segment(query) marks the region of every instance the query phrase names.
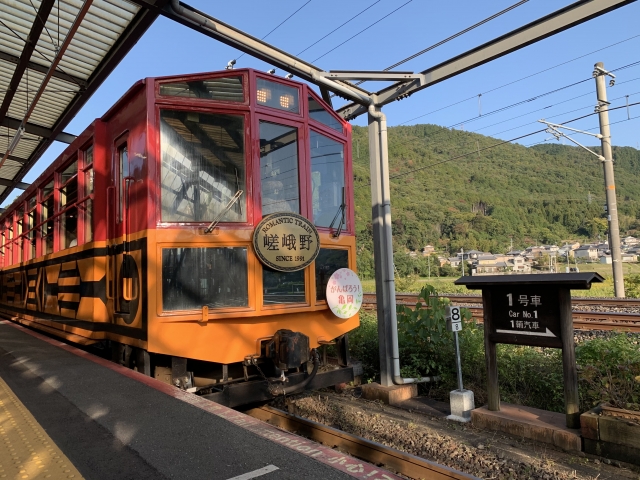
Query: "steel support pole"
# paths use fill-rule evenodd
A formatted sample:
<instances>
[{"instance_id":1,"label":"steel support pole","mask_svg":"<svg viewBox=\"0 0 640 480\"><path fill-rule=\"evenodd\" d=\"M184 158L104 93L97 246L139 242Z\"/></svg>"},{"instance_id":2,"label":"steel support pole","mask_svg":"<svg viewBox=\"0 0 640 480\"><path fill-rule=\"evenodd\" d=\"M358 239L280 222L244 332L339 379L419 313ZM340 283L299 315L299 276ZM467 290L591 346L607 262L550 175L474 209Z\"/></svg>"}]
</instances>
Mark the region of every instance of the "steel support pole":
<instances>
[{"instance_id":1,"label":"steel support pole","mask_svg":"<svg viewBox=\"0 0 640 480\"><path fill-rule=\"evenodd\" d=\"M603 72L604 68L602 62L598 62L595 66L598 73L595 77L600 126L602 153L604 158L603 165L609 232L609 245L611 252L615 296L619 298L625 297L624 280L621 259L620 233L619 228L614 173L608 110L609 106L606 90L606 76Z\"/></svg>"},{"instance_id":2,"label":"steel support pole","mask_svg":"<svg viewBox=\"0 0 640 480\"><path fill-rule=\"evenodd\" d=\"M391 237L389 180L387 174L386 185L384 172L388 171L383 164L386 160L386 141L384 146L381 139L386 136L386 131L381 132L381 123L370 114L368 118L369 128L370 174L371 181L372 217L377 305L378 330L380 365L380 382L382 386L393 386L393 375L391 335L392 315L396 315L395 306L395 288L393 266L393 253Z\"/></svg>"}]
</instances>

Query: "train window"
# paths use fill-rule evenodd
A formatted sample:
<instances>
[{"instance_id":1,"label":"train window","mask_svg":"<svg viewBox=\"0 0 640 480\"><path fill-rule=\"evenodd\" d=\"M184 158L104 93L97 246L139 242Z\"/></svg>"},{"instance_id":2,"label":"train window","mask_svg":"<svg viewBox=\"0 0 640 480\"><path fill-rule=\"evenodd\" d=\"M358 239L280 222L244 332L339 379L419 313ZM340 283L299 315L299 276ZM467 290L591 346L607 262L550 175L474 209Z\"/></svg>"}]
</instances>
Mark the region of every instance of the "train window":
<instances>
[{"instance_id":1,"label":"train window","mask_svg":"<svg viewBox=\"0 0 640 480\"><path fill-rule=\"evenodd\" d=\"M84 239L85 243L93 241L93 226L92 221L93 217L92 212L92 199L90 196L94 191L94 172L93 168L88 168L84 173L84 189L85 187L84 195L86 199L81 205L84 217Z\"/></svg>"},{"instance_id":2,"label":"train window","mask_svg":"<svg viewBox=\"0 0 640 480\"><path fill-rule=\"evenodd\" d=\"M310 118L314 120L324 124L337 131L343 133L343 127L340 121L337 119L322 106L313 96L309 95L308 98L309 110L309 114Z\"/></svg>"},{"instance_id":3,"label":"train window","mask_svg":"<svg viewBox=\"0 0 640 480\"><path fill-rule=\"evenodd\" d=\"M76 203L78 196L78 182L76 174L77 172L77 162L72 163L65 171L61 173L60 180L60 205L62 209L69 205ZM69 172L73 172L72 176Z\"/></svg>"},{"instance_id":4,"label":"train window","mask_svg":"<svg viewBox=\"0 0 640 480\"><path fill-rule=\"evenodd\" d=\"M276 304L299 303L304 303L306 298L305 291L305 281L304 270L292 272L282 272L273 270L263 265L263 298L264 305Z\"/></svg>"},{"instance_id":5,"label":"train window","mask_svg":"<svg viewBox=\"0 0 640 480\"><path fill-rule=\"evenodd\" d=\"M162 250L162 296L163 310L168 311L201 309L206 305L210 308L237 307L248 306L248 280L247 247L221 247L219 248L168 248ZM228 274L233 271L233 275Z\"/></svg>"},{"instance_id":6,"label":"train window","mask_svg":"<svg viewBox=\"0 0 640 480\"><path fill-rule=\"evenodd\" d=\"M118 184L119 196L118 222L122 222L123 220L124 190L125 190L124 179L129 177L129 172L128 149L126 143L118 147L117 151L118 157L118 168L119 180Z\"/></svg>"},{"instance_id":7,"label":"train window","mask_svg":"<svg viewBox=\"0 0 640 480\"><path fill-rule=\"evenodd\" d=\"M243 76L234 76L232 77L220 77L211 79L169 83L164 83L160 85L160 95L202 99L219 101L240 102L244 102Z\"/></svg>"},{"instance_id":8,"label":"train window","mask_svg":"<svg viewBox=\"0 0 640 480\"><path fill-rule=\"evenodd\" d=\"M27 238L28 238L27 255L27 260L32 259L36 257L36 232L35 227L37 223L37 208L36 210L37 203L37 199L35 195L27 201L28 215L28 223L27 227L28 231Z\"/></svg>"},{"instance_id":9,"label":"train window","mask_svg":"<svg viewBox=\"0 0 640 480\"><path fill-rule=\"evenodd\" d=\"M333 273L340 268L349 268L348 259L348 251L339 249L321 249L315 260L316 290L316 298L318 301L322 300L326 300L326 289L327 283Z\"/></svg>"},{"instance_id":10,"label":"train window","mask_svg":"<svg viewBox=\"0 0 640 480\"><path fill-rule=\"evenodd\" d=\"M23 252L22 248L23 240L22 236L23 232L24 212L24 207L22 207L17 211L16 220L16 229L15 233L16 243L16 262L23 262Z\"/></svg>"},{"instance_id":11,"label":"train window","mask_svg":"<svg viewBox=\"0 0 640 480\"><path fill-rule=\"evenodd\" d=\"M298 151L297 128L260 121L260 162L262 205L262 216L277 212L289 212L300 213L298 166Z\"/></svg>"},{"instance_id":12,"label":"train window","mask_svg":"<svg viewBox=\"0 0 640 480\"><path fill-rule=\"evenodd\" d=\"M294 113L299 113L299 89L285 85L258 77L257 80L257 104Z\"/></svg>"},{"instance_id":13,"label":"train window","mask_svg":"<svg viewBox=\"0 0 640 480\"><path fill-rule=\"evenodd\" d=\"M49 195L53 193L54 185L54 181L52 180L44 186L42 190L42 197L43 199L48 197Z\"/></svg>"},{"instance_id":14,"label":"train window","mask_svg":"<svg viewBox=\"0 0 640 480\"><path fill-rule=\"evenodd\" d=\"M162 222L211 222L219 216L240 190L246 191L245 184L244 116L161 110L161 121L162 183L161 187L162 203ZM220 220L224 222L246 222L246 194L234 202Z\"/></svg>"},{"instance_id":15,"label":"train window","mask_svg":"<svg viewBox=\"0 0 640 480\"><path fill-rule=\"evenodd\" d=\"M63 170L60 174L60 184L63 185L65 184L72 178L77 174L77 161L75 161L72 163Z\"/></svg>"},{"instance_id":16,"label":"train window","mask_svg":"<svg viewBox=\"0 0 640 480\"><path fill-rule=\"evenodd\" d=\"M76 205L78 198L78 192L77 161L73 161L60 175L60 205L62 212L59 223L59 248L62 249L71 247L77 245L78 235L78 209Z\"/></svg>"},{"instance_id":17,"label":"train window","mask_svg":"<svg viewBox=\"0 0 640 480\"><path fill-rule=\"evenodd\" d=\"M53 218L54 212L53 180L42 189L41 216L42 225L40 234L42 239L42 247L41 245L42 254L45 255L53 252L53 246L54 222Z\"/></svg>"},{"instance_id":18,"label":"train window","mask_svg":"<svg viewBox=\"0 0 640 480\"><path fill-rule=\"evenodd\" d=\"M13 248L13 242L12 244L13 236L13 215L10 215L7 221L5 228L6 243L5 260L5 265L11 265L13 262L13 254L12 256Z\"/></svg>"},{"instance_id":19,"label":"train window","mask_svg":"<svg viewBox=\"0 0 640 480\"><path fill-rule=\"evenodd\" d=\"M90 146L85 152L85 156L84 163L85 167L90 165L93 164L93 146Z\"/></svg>"},{"instance_id":20,"label":"train window","mask_svg":"<svg viewBox=\"0 0 640 480\"><path fill-rule=\"evenodd\" d=\"M344 155L344 145L318 133L310 131L311 168L312 200L313 210L313 220L315 225L321 227L338 227L340 222L344 219L343 191L345 184Z\"/></svg>"},{"instance_id":21,"label":"train window","mask_svg":"<svg viewBox=\"0 0 640 480\"><path fill-rule=\"evenodd\" d=\"M77 206L73 206L60 215L60 233L59 244L61 249L76 246L78 237L78 210Z\"/></svg>"}]
</instances>

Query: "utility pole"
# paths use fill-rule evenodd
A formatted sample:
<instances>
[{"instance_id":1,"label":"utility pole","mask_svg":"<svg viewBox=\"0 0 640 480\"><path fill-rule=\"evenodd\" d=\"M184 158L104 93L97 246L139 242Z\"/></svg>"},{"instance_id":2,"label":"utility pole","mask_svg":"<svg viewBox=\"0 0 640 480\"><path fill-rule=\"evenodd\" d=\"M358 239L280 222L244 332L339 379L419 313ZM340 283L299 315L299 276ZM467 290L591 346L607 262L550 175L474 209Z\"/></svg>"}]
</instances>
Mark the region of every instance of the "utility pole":
<instances>
[{"instance_id":1,"label":"utility pole","mask_svg":"<svg viewBox=\"0 0 640 480\"><path fill-rule=\"evenodd\" d=\"M617 208L612 153L610 127L608 112L610 104L607 100L605 78L607 76L611 77L609 85L613 86L615 82L615 75L605 70L602 62L597 62L594 67L593 76L596 82L597 103L596 111L599 115L600 133L596 134L556 124L543 120L538 121L547 125L546 132L554 135L556 139L565 138L597 157L602 162L604 175L607 214L609 235L609 245L611 252L614 283L614 293L617 298L625 298L624 280L621 257L620 235ZM560 131L560 129L568 130L579 133L594 136L601 140L602 155L583 145L573 138Z\"/></svg>"},{"instance_id":2,"label":"utility pole","mask_svg":"<svg viewBox=\"0 0 640 480\"><path fill-rule=\"evenodd\" d=\"M462 258L462 276L465 276L464 256L464 250L465 249L461 248Z\"/></svg>"},{"instance_id":3,"label":"utility pole","mask_svg":"<svg viewBox=\"0 0 640 480\"><path fill-rule=\"evenodd\" d=\"M611 253L615 296L619 298L625 297L624 281L621 257L620 235L618 218L613 163L611 143L611 137L608 112L609 106L607 99L605 76L611 76L610 86L613 86L616 77L605 70L602 62L597 62L593 74L595 78L599 118L603 161L604 178L609 229L609 241Z\"/></svg>"}]
</instances>

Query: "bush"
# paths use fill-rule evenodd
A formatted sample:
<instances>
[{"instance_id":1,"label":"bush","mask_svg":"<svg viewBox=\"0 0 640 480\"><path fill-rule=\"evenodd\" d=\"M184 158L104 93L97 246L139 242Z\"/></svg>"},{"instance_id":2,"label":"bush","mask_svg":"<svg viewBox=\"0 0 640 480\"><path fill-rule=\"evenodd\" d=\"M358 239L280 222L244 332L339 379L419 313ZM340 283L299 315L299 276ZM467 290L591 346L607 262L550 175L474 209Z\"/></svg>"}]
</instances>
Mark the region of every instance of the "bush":
<instances>
[{"instance_id":1,"label":"bush","mask_svg":"<svg viewBox=\"0 0 640 480\"><path fill-rule=\"evenodd\" d=\"M624 334L617 334L608 339L595 339L578 346L576 353L579 371L581 403L587 409L607 401L613 407L636 410L640 410L640 351L637 341L633 341Z\"/></svg>"},{"instance_id":2,"label":"bush","mask_svg":"<svg viewBox=\"0 0 640 480\"><path fill-rule=\"evenodd\" d=\"M640 275L629 275L624 279L625 287L625 293L626 297L635 298L640 298Z\"/></svg>"},{"instance_id":3,"label":"bush","mask_svg":"<svg viewBox=\"0 0 640 480\"><path fill-rule=\"evenodd\" d=\"M425 285L418 295L418 301L414 310L402 305L397 307L398 329L402 375L407 377L416 378L428 375L440 375L446 368L446 363L454 354L451 333L446 330L446 307L451 303L449 299L437 296L437 291L430 285ZM463 321L471 321L471 313L463 308Z\"/></svg>"},{"instance_id":4,"label":"bush","mask_svg":"<svg viewBox=\"0 0 640 480\"><path fill-rule=\"evenodd\" d=\"M422 290L415 311L402 306L398 306L398 328L401 372L403 376L413 378L430 375L440 375L441 381L435 384L420 384L420 392L448 403L449 392L457 388L457 375L452 334L446 331L444 312L449 300L438 296L436 290L428 285ZM637 340L619 333L607 339L588 340L575 348L579 374L580 410L585 411L604 401L621 408L640 409L640 351ZM501 401L558 412L564 412L564 394L561 350L511 345L498 345L498 373ZM464 387L474 391L477 406L487 402L483 328L474 323L468 310L464 309L464 327L459 336ZM351 355L363 362L365 380L379 381L379 361L377 319L375 315L364 311L361 315L361 326L350 334Z\"/></svg>"}]
</instances>

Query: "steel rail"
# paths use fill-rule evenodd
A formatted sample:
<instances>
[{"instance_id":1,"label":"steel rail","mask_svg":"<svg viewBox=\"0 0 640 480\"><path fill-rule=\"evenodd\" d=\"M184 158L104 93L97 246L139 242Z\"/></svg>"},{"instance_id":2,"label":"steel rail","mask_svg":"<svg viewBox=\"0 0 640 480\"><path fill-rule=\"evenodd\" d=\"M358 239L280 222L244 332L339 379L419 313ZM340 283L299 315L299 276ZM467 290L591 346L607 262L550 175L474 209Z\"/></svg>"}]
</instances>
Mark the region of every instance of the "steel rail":
<instances>
[{"instance_id":1,"label":"steel rail","mask_svg":"<svg viewBox=\"0 0 640 480\"><path fill-rule=\"evenodd\" d=\"M579 330L612 330L634 332L640 332L640 313L617 312L611 311L607 312L579 311L574 310L572 314L574 327ZM640 306L640 299L600 299L572 298L573 306L608 306L619 307ZM466 307L470 310L474 319L479 323L483 323L483 308L481 302L481 296L452 296L442 296L460 303L474 305ZM398 294L396 298L396 304L412 307L417 303L417 294ZM375 309L375 294L364 294L363 308L367 310Z\"/></svg>"},{"instance_id":2,"label":"steel rail","mask_svg":"<svg viewBox=\"0 0 640 480\"><path fill-rule=\"evenodd\" d=\"M572 306L599 306L622 307L640 307L640 299L628 298L619 299L615 298L583 297L572 297ZM475 304L473 303L482 304L482 299L481 295L449 294L439 296L450 299L453 302L465 304L466 303ZM397 301L408 303L416 303L418 299L418 294L410 293L398 293L396 296ZM375 293L364 293L364 303L370 302L375 303Z\"/></svg>"},{"instance_id":3,"label":"steel rail","mask_svg":"<svg viewBox=\"0 0 640 480\"><path fill-rule=\"evenodd\" d=\"M451 480L465 480L478 478L471 475L460 472L448 467L345 432L304 418L289 414L281 410L266 406L246 410L245 413L255 418L280 428L333 448L337 448L348 453L353 456L373 464L383 466L405 476L416 479Z\"/></svg>"}]
</instances>

